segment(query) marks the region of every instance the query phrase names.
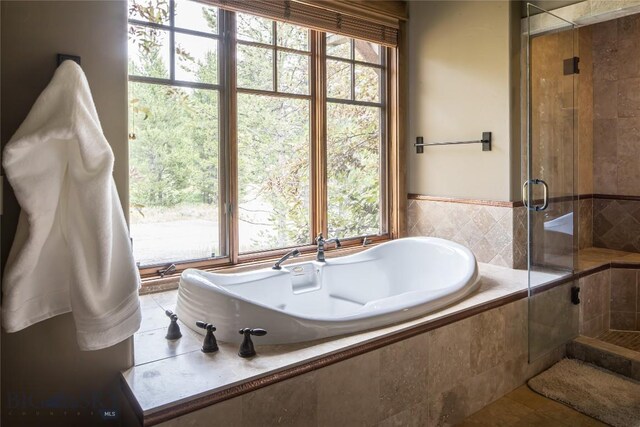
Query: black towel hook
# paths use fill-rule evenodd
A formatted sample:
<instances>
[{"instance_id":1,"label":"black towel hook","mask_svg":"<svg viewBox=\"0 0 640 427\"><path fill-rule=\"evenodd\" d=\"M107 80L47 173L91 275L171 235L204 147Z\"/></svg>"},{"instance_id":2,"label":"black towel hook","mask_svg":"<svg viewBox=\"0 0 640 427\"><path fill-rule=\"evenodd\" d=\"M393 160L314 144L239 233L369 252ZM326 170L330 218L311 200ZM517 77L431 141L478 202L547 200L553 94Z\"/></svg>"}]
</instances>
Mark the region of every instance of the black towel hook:
<instances>
[{"instance_id":1,"label":"black towel hook","mask_svg":"<svg viewBox=\"0 0 640 427\"><path fill-rule=\"evenodd\" d=\"M79 65L81 65L81 57L75 55L57 53L57 66L61 65L63 61L67 60L71 60L75 62Z\"/></svg>"}]
</instances>

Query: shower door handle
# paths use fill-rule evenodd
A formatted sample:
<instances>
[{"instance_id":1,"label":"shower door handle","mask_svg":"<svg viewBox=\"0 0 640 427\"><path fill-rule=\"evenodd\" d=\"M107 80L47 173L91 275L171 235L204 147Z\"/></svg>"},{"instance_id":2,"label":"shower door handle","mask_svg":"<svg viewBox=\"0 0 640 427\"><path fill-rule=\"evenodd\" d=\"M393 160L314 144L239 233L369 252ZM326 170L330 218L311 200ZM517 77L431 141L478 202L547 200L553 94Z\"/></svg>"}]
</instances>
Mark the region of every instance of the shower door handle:
<instances>
[{"instance_id":1,"label":"shower door handle","mask_svg":"<svg viewBox=\"0 0 640 427\"><path fill-rule=\"evenodd\" d=\"M544 180L538 179L534 179L532 180L528 180L523 183L522 190L522 200L525 207L530 210L539 211L543 211L547 209L549 201L548 198L549 188L548 190L548 185ZM543 201L542 205L536 205L530 206L528 198L528 191L527 191L529 183L536 185L539 184L543 186Z\"/></svg>"},{"instance_id":2,"label":"shower door handle","mask_svg":"<svg viewBox=\"0 0 640 427\"><path fill-rule=\"evenodd\" d=\"M535 179L533 184L541 184L543 187L543 204L539 206L535 206L535 210L538 211L543 211L547 209L549 201L548 199L548 195L549 191L548 184L543 180L539 179Z\"/></svg>"},{"instance_id":3,"label":"shower door handle","mask_svg":"<svg viewBox=\"0 0 640 427\"><path fill-rule=\"evenodd\" d=\"M530 209L528 203L528 194L527 190L529 182L529 180L527 180L523 183L522 188L522 201L525 208Z\"/></svg>"}]
</instances>

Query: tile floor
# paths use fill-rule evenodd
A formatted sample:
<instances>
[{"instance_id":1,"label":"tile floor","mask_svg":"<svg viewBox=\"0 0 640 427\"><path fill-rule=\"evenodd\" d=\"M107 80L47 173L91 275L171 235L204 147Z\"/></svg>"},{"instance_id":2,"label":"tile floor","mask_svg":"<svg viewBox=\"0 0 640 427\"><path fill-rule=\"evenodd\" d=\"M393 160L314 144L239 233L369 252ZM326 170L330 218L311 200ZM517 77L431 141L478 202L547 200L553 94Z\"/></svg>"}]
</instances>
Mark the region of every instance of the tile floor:
<instances>
[{"instance_id":1,"label":"tile floor","mask_svg":"<svg viewBox=\"0 0 640 427\"><path fill-rule=\"evenodd\" d=\"M527 385L523 385L467 418L457 426L462 427L479 426L494 427L498 426L505 427L515 426L522 427L534 426L547 427L564 427L568 426L575 427L579 426L584 427L606 426L606 424L594 419L560 403L540 395L529 389Z\"/></svg>"}]
</instances>

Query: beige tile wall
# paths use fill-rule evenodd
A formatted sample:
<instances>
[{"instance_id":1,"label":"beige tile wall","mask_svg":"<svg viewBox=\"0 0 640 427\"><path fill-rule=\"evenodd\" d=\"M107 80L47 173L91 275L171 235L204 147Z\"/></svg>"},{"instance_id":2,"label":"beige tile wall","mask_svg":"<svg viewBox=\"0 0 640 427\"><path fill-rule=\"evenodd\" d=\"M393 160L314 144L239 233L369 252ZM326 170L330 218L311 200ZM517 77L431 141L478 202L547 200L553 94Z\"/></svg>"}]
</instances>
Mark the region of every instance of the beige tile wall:
<instances>
[{"instance_id":1,"label":"beige tile wall","mask_svg":"<svg viewBox=\"0 0 640 427\"><path fill-rule=\"evenodd\" d=\"M580 335L592 337L596 337L609 330L610 308L611 282L611 270L608 269L603 271L584 277L579 280L581 302L579 316L579 331Z\"/></svg>"},{"instance_id":2,"label":"beige tile wall","mask_svg":"<svg viewBox=\"0 0 640 427\"><path fill-rule=\"evenodd\" d=\"M610 308L611 312L610 325L611 329L622 330L640 330L640 297L639 284L640 269L614 269L611 270L611 289Z\"/></svg>"},{"instance_id":3,"label":"beige tile wall","mask_svg":"<svg viewBox=\"0 0 640 427\"><path fill-rule=\"evenodd\" d=\"M640 196L640 15L629 16L593 25L592 30L594 118L593 133L594 194L627 195Z\"/></svg>"},{"instance_id":4,"label":"beige tile wall","mask_svg":"<svg viewBox=\"0 0 640 427\"><path fill-rule=\"evenodd\" d=\"M529 356L534 359L546 354L549 350L565 343L575 337L579 328L579 307L572 304L569 297L573 281L536 294L529 298L529 308L528 312L529 322L528 342L529 348Z\"/></svg>"},{"instance_id":5,"label":"beige tile wall","mask_svg":"<svg viewBox=\"0 0 640 427\"><path fill-rule=\"evenodd\" d=\"M473 252L479 262L489 263L512 268L526 268L526 210L521 207L517 208L424 200L409 200L407 207L407 228L409 236L429 236L442 238L454 241L469 247Z\"/></svg>"},{"instance_id":6,"label":"beige tile wall","mask_svg":"<svg viewBox=\"0 0 640 427\"><path fill-rule=\"evenodd\" d=\"M579 334L590 337L596 337L609 330L640 330L640 269L627 269L611 268L580 279L579 284L581 290L580 297L581 301L580 308Z\"/></svg>"},{"instance_id":7,"label":"beige tile wall","mask_svg":"<svg viewBox=\"0 0 640 427\"><path fill-rule=\"evenodd\" d=\"M593 242L594 238L593 202L593 199L589 198L579 200L578 204L579 208L578 215L578 227L579 249L585 249L594 246Z\"/></svg>"},{"instance_id":8,"label":"beige tile wall","mask_svg":"<svg viewBox=\"0 0 640 427\"><path fill-rule=\"evenodd\" d=\"M442 426L453 425L522 384L530 377L543 370L564 356L563 345L531 364L527 363L527 301L523 299L426 333L291 379L264 388L161 424L165 427L206 425L245 426L268 425L333 426L341 425L360 426Z\"/></svg>"},{"instance_id":9,"label":"beige tile wall","mask_svg":"<svg viewBox=\"0 0 640 427\"><path fill-rule=\"evenodd\" d=\"M579 28L580 70L577 95L578 121L578 147L576 159L576 185L579 194L596 194L640 196L640 100L640 14L636 14ZM640 252L640 202L628 202L620 200L596 200L580 200L579 207L579 248L586 248L592 246ZM541 50L538 56L542 67L551 58L556 35L547 35L535 39ZM567 167L558 168L562 163L554 159L552 151L536 157L547 160L552 159L547 175L556 183L571 182L556 174L555 169L571 170ZM562 96L547 98L541 97L540 111L544 114L551 107L562 102ZM556 126L550 129L560 132L561 128ZM559 113L555 120L559 120L563 117Z\"/></svg>"},{"instance_id":10,"label":"beige tile wall","mask_svg":"<svg viewBox=\"0 0 640 427\"><path fill-rule=\"evenodd\" d=\"M578 112L578 135L577 168L578 172L577 185L579 195L590 195L594 193L594 159L593 155L594 109L593 60L592 42L593 38L593 26L579 27L580 72L577 77L578 81L578 100L577 104ZM578 249L593 247L593 199L588 198L579 200L577 213L578 227ZM602 94L598 93L598 99L602 99Z\"/></svg>"},{"instance_id":11,"label":"beige tile wall","mask_svg":"<svg viewBox=\"0 0 640 427\"><path fill-rule=\"evenodd\" d=\"M531 178L540 178L549 183L549 198L571 196L575 190L576 175L574 171L574 149L571 144L574 140L574 126L579 112L575 108L575 82L574 75L564 75L562 71L563 61L574 56L573 41L573 33L568 31L548 33L531 39L530 48L531 52L530 71L530 97L531 101L530 115L531 143L528 150L522 153L530 152L529 160L530 168L524 169L523 174L530 170ZM521 141L526 146L527 140Z\"/></svg>"},{"instance_id":12,"label":"beige tile wall","mask_svg":"<svg viewBox=\"0 0 640 427\"><path fill-rule=\"evenodd\" d=\"M578 113L578 144L577 161L578 179L577 186L579 194L593 194L593 128L594 108L593 75L592 30L591 25L579 28L579 38L580 60L579 64L580 72L577 76L578 84L578 89L577 93L578 99L577 103Z\"/></svg>"},{"instance_id":13,"label":"beige tile wall","mask_svg":"<svg viewBox=\"0 0 640 427\"><path fill-rule=\"evenodd\" d=\"M630 252L640 252L640 201L623 200L601 199L595 198L593 201L593 246L598 247L619 250Z\"/></svg>"},{"instance_id":14,"label":"beige tile wall","mask_svg":"<svg viewBox=\"0 0 640 427\"><path fill-rule=\"evenodd\" d=\"M578 91L579 143L577 167L579 194L603 194L617 196L640 196L640 93L640 19L640 15L636 14L580 28L580 70ZM580 249L591 246L622 250L640 252L640 202L594 198L591 202L584 200L580 201L579 235Z\"/></svg>"}]
</instances>

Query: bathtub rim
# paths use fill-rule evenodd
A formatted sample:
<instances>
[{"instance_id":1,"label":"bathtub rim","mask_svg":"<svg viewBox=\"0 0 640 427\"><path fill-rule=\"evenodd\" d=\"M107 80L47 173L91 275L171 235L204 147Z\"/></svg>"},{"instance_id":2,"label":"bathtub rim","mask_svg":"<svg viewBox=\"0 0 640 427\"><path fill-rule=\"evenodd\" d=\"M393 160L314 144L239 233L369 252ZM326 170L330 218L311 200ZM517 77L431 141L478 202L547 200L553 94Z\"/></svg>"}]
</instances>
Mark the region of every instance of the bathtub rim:
<instances>
[{"instance_id":1,"label":"bathtub rim","mask_svg":"<svg viewBox=\"0 0 640 427\"><path fill-rule=\"evenodd\" d=\"M463 254L462 259L467 268L463 277L444 288L433 290L437 296L433 299L438 299L443 302L430 311L436 311L464 298L478 289L480 281L480 276L477 259L471 250L465 246L447 239L432 237L408 237L389 241L360 252L326 260L325 265L329 267L343 265L353 261L358 262L368 254L374 254L383 250L388 250L387 246L397 245L403 241L411 241L427 243L432 242L439 246L453 249ZM286 271L274 269L271 275L268 268L262 268L255 271L232 273L218 273L195 269L187 269L181 275L179 283L181 288L185 276L200 276L209 283L201 285L196 281L188 285L203 289L207 287L212 288L228 297L240 300L247 304L263 309L276 311L298 320L327 323L327 324L377 318L398 311L399 307L389 307L380 310L373 315L368 315L367 311L354 313L346 316L339 317L306 315L285 310L254 300L249 299L242 295L229 290L223 285L218 285L206 279L229 275L236 277L248 276L259 272L264 273L264 277L272 277L288 275ZM431 300L422 299L399 309L414 308ZM287 267L293 267L304 264L322 264L317 261L303 261L303 262L288 264ZM443 293L444 289L449 290L443 295L437 295L439 293ZM418 313L415 317L422 316ZM416 292L425 293L421 290Z\"/></svg>"}]
</instances>

